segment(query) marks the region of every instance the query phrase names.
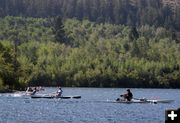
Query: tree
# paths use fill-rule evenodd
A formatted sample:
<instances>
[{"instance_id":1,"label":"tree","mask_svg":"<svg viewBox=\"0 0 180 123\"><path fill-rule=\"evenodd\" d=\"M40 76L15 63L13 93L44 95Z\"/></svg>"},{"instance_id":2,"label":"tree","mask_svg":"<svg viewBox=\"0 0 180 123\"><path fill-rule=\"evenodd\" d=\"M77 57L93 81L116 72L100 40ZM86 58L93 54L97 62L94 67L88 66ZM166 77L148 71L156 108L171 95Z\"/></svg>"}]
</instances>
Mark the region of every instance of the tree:
<instances>
[{"instance_id":1,"label":"tree","mask_svg":"<svg viewBox=\"0 0 180 123\"><path fill-rule=\"evenodd\" d=\"M132 27L129 34L129 37L131 41L136 40L139 38L139 34L136 28L137 27Z\"/></svg>"},{"instance_id":2,"label":"tree","mask_svg":"<svg viewBox=\"0 0 180 123\"><path fill-rule=\"evenodd\" d=\"M18 85L18 79L19 73L18 68L19 70L19 64L15 55L15 53L13 49L13 46L12 45L4 46L1 44L0 45L0 52L1 52L0 56L2 60L0 62L2 68L0 68L1 69L2 69L0 73L0 77L1 77L4 83L4 85L8 85L10 89L11 88L16 88Z\"/></svg>"},{"instance_id":3,"label":"tree","mask_svg":"<svg viewBox=\"0 0 180 123\"><path fill-rule=\"evenodd\" d=\"M64 26L62 20L63 19L59 16L55 18L53 24L53 31L55 35L55 38L56 42L63 43L65 43L66 45L67 41L67 38L65 33Z\"/></svg>"}]
</instances>

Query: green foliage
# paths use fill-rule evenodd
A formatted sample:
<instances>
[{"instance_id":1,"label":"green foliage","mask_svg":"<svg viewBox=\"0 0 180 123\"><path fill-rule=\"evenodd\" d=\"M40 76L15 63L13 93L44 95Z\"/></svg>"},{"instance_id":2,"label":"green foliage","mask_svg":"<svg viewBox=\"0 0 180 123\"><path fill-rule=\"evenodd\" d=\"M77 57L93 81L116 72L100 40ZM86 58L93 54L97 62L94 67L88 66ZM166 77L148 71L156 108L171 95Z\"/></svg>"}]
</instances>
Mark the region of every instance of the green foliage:
<instances>
[{"instance_id":1,"label":"green foliage","mask_svg":"<svg viewBox=\"0 0 180 123\"><path fill-rule=\"evenodd\" d=\"M9 16L4 17L6 18L0 18L0 30L1 28L0 35L0 39L3 40L16 41L17 43L18 44L34 40L37 41L41 42L45 42L51 40L53 41L54 39L52 33L51 25L50 21L47 21L50 19L34 18L30 18L16 17L16 18ZM50 34L50 38L49 36Z\"/></svg>"},{"instance_id":2,"label":"green foliage","mask_svg":"<svg viewBox=\"0 0 180 123\"><path fill-rule=\"evenodd\" d=\"M16 63L17 63L16 58L15 60L15 55L13 50L15 50L11 47L13 46L7 42L4 43L6 43L5 45L7 46L3 46L1 43L0 46L0 53L1 51L0 56L1 59L0 64L1 64L0 73L1 82L3 81L4 84L9 86L10 88L14 88L15 85L16 87L17 79L17 75L18 73L16 68L18 67Z\"/></svg>"},{"instance_id":3,"label":"green foliage","mask_svg":"<svg viewBox=\"0 0 180 123\"><path fill-rule=\"evenodd\" d=\"M55 40L58 42L63 43L67 43L65 44L69 43L67 41L66 35L64 30L64 26L62 20L63 19L59 16L55 18L52 23L53 23L53 32L55 35Z\"/></svg>"},{"instance_id":4,"label":"green foliage","mask_svg":"<svg viewBox=\"0 0 180 123\"><path fill-rule=\"evenodd\" d=\"M4 89L3 88L3 82L1 78L0 79L0 90Z\"/></svg>"},{"instance_id":5,"label":"green foliage","mask_svg":"<svg viewBox=\"0 0 180 123\"><path fill-rule=\"evenodd\" d=\"M156 27L147 25L134 28L122 25L113 25L108 23L100 24L93 22L91 22L86 19L79 21L75 19L69 19L65 20L63 25L64 31L68 39L68 43L59 42L55 42L55 35L53 32L50 19L34 18L12 17L8 16L0 19L0 75L0 87L8 85L15 89L29 85L40 85L53 86L57 85L68 86L81 86L104 87L167 87L180 88L180 45L178 42L179 38L172 39L173 32L169 31L162 27ZM18 43L16 44L17 39L18 39Z\"/></svg>"},{"instance_id":6,"label":"green foliage","mask_svg":"<svg viewBox=\"0 0 180 123\"><path fill-rule=\"evenodd\" d=\"M167 28L172 28L180 32L180 4L172 4L166 5L160 0L109 0L111 1L103 0L7 0L0 0L0 18L8 15L15 16L21 16L28 17L26 16L35 17L49 17L60 16L65 19L70 18L76 18L80 20L85 19L85 18L98 23L102 23L106 22L116 24L122 24L132 26L136 26L149 25L158 27L159 26L163 26Z\"/></svg>"},{"instance_id":7,"label":"green foliage","mask_svg":"<svg viewBox=\"0 0 180 123\"><path fill-rule=\"evenodd\" d=\"M132 27L129 34L129 37L131 41L137 40L139 37L139 35L136 28L134 27Z\"/></svg>"}]
</instances>

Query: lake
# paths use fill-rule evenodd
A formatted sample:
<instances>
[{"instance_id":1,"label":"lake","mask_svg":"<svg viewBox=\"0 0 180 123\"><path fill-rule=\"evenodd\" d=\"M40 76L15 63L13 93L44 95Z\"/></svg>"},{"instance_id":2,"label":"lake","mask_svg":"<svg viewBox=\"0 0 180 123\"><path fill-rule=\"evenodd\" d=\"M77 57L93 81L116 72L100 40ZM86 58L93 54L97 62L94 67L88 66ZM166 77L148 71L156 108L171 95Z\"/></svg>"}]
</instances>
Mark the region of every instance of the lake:
<instances>
[{"instance_id":1,"label":"lake","mask_svg":"<svg viewBox=\"0 0 180 123\"><path fill-rule=\"evenodd\" d=\"M145 97L149 99L172 99L176 101L168 104L152 104L148 103L142 104L130 104L110 103L109 100L114 100L127 90L124 88L63 88L63 96L70 95L80 95L83 97L80 99L67 99L69 100L61 99L32 99L27 96L20 96L13 94L0 94L0 123L163 123L165 120L165 109L174 109L180 108L180 89L131 89L133 93L134 97L139 98ZM50 93L55 92L58 88L45 88L45 91L39 93Z\"/></svg>"}]
</instances>

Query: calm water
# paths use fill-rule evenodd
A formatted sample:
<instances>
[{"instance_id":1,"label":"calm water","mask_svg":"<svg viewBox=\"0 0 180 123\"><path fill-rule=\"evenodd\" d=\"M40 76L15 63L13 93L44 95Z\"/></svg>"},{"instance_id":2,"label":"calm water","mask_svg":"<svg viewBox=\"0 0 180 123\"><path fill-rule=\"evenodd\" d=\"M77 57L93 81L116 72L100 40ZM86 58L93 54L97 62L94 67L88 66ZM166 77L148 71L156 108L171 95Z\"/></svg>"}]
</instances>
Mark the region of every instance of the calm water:
<instances>
[{"instance_id":1,"label":"calm water","mask_svg":"<svg viewBox=\"0 0 180 123\"><path fill-rule=\"evenodd\" d=\"M169 104L129 104L111 103L106 100L113 100L117 98L119 94L124 92L126 89L102 88L104 89L94 88L63 88L63 95L80 95L83 97L77 100L73 99L64 100L60 99L32 99L28 97L24 97L19 95L5 94L0 94L0 123L65 123L69 122L78 123L164 123L165 119L165 109L174 108L180 108L180 90L176 89L132 89L134 96L138 98L143 97L149 98L172 99L176 101ZM56 88L46 88L46 91L40 93L48 93L56 91Z\"/></svg>"}]
</instances>

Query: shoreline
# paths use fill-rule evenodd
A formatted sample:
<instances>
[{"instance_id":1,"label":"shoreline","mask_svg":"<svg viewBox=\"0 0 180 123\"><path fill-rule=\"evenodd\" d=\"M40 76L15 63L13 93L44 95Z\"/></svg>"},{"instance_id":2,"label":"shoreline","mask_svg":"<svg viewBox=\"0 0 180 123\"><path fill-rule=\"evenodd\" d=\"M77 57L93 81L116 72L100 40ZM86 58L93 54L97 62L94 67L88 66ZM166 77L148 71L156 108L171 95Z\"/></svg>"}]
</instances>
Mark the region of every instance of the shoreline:
<instances>
[{"instance_id":1,"label":"shoreline","mask_svg":"<svg viewBox=\"0 0 180 123\"><path fill-rule=\"evenodd\" d=\"M103 88L125 88L138 89L180 89L178 88L173 88L171 87L172 88L168 87L170 88L166 87L81 87L83 86L79 87L75 87L71 86L73 87L69 86L64 86L61 88L100 88L98 89ZM23 90L16 90L6 89L2 89L1 88L0 93L13 93L21 91L25 91ZM57 87L55 86L42 86L45 87Z\"/></svg>"},{"instance_id":2,"label":"shoreline","mask_svg":"<svg viewBox=\"0 0 180 123\"><path fill-rule=\"evenodd\" d=\"M5 89L1 89L3 90L0 90L0 93L14 93L18 91L18 90Z\"/></svg>"}]
</instances>

